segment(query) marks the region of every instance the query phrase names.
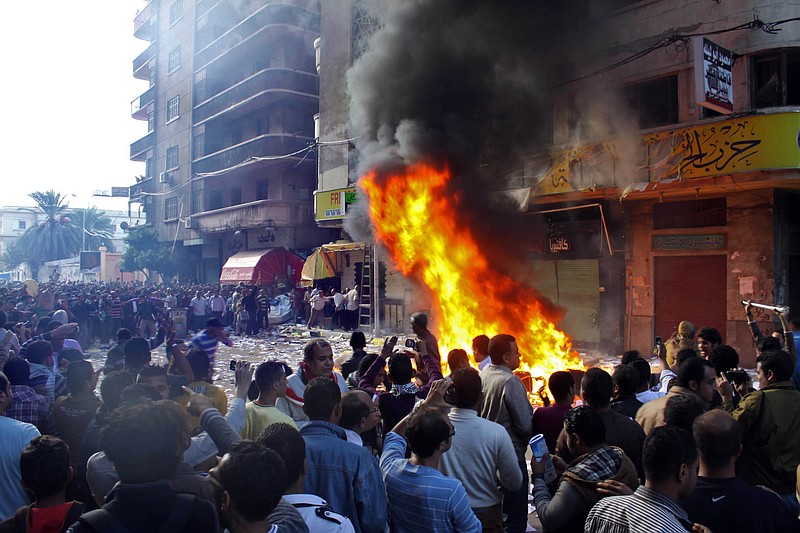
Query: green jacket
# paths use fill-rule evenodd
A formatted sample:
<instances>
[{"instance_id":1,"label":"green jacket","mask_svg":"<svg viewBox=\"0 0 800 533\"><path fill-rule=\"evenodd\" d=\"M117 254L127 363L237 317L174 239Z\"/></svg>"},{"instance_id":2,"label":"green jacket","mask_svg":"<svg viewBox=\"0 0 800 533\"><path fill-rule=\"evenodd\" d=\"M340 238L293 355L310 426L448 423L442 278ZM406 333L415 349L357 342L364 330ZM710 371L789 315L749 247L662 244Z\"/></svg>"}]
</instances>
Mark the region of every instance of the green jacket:
<instances>
[{"instance_id":1,"label":"green jacket","mask_svg":"<svg viewBox=\"0 0 800 533\"><path fill-rule=\"evenodd\" d=\"M796 484L796 469L800 461L800 394L789 381L772 384L761 390L753 392L743 397L737 406L727 402L722 405L741 424L743 432L743 450L737 466L737 473L748 483L765 486L780 494L794 493Z\"/></svg>"}]
</instances>

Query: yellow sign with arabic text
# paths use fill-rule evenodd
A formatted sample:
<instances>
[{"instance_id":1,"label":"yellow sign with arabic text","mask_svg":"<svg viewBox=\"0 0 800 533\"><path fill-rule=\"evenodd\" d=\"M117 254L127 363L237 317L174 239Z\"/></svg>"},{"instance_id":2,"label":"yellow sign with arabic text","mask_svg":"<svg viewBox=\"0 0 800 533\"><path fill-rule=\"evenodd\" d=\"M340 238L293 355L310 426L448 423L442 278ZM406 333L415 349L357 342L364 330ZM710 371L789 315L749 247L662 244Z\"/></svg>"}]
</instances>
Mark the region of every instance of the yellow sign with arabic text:
<instances>
[{"instance_id":1,"label":"yellow sign with arabic text","mask_svg":"<svg viewBox=\"0 0 800 533\"><path fill-rule=\"evenodd\" d=\"M581 146L552 152L550 166L532 191L534 195L548 195L606 187L623 187L674 178L689 179L756 171L800 168L800 113L779 113L745 117L685 128L648 134L643 136Z\"/></svg>"}]
</instances>

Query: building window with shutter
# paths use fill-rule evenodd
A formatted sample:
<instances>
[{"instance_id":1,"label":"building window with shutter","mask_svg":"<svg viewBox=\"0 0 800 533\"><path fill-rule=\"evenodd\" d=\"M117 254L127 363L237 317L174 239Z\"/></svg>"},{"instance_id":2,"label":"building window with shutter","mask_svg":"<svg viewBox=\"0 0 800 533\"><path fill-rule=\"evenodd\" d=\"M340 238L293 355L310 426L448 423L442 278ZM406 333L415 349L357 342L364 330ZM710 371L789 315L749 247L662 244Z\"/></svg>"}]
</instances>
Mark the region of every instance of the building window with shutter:
<instances>
[{"instance_id":1,"label":"building window with shutter","mask_svg":"<svg viewBox=\"0 0 800 533\"><path fill-rule=\"evenodd\" d=\"M167 103L167 113L166 122L168 123L180 117L180 94L171 99Z\"/></svg>"},{"instance_id":2,"label":"building window with shutter","mask_svg":"<svg viewBox=\"0 0 800 533\"><path fill-rule=\"evenodd\" d=\"M170 220L178 218L178 201L177 197L172 197L165 200L164 220Z\"/></svg>"},{"instance_id":3,"label":"building window with shutter","mask_svg":"<svg viewBox=\"0 0 800 533\"><path fill-rule=\"evenodd\" d=\"M179 164L179 148L177 145L168 147L166 151L166 162L165 164L166 170L172 170L178 168Z\"/></svg>"},{"instance_id":4,"label":"building window with shutter","mask_svg":"<svg viewBox=\"0 0 800 533\"><path fill-rule=\"evenodd\" d=\"M268 183L265 179L257 182L257 200L264 200L268 199Z\"/></svg>"},{"instance_id":5,"label":"building window with shutter","mask_svg":"<svg viewBox=\"0 0 800 533\"><path fill-rule=\"evenodd\" d=\"M182 0L177 0L170 5L169 14L169 24L170 28L182 18L183 11Z\"/></svg>"},{"instance_id":6,"label":"building window with shutter","mask_svg":"<svg viewBox=\"0 0 800 533\"><path fill-rule=\"evenodd\" d=\"M178 69L181 65L181 48L182 47L178 46L170 52L168 58L168 74L173 72Z\"/></svg>"}]
</instances>

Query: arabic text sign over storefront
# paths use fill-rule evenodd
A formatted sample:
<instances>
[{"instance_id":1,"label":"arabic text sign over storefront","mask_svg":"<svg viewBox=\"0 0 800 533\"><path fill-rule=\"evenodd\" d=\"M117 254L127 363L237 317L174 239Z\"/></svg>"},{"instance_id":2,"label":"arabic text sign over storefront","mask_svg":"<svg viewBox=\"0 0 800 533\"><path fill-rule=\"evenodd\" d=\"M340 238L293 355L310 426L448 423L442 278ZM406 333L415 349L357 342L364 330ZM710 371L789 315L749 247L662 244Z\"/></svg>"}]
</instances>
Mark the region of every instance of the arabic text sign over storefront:
<instances>
[{"instance_id":1,"label":"arabic text sign over storefront","mask_svg":"<svg viewBox=\"0 0 800 533\"><path fill-rule=\"evenodd\" d=\"M732 72L733 56L732 52L701 36L693 37L693 54L695 74L695 101L700 105L724 114L733 113L733 93Z\"/></svg>"},{"instance_id":2,"label":"arabic text sign over storefront","mask_svg":"<svg viewBox=\"0 0 800 533\"><path fill-rule=\"evenodd\" d=\"M355 187L349 187L347 188L337 189L325 191L316 191L314 195L315 203L315 219L317 222L331 220L343 219L352 205L356 203L357 199L357 191Z\"/></svg>"}]
</instances>

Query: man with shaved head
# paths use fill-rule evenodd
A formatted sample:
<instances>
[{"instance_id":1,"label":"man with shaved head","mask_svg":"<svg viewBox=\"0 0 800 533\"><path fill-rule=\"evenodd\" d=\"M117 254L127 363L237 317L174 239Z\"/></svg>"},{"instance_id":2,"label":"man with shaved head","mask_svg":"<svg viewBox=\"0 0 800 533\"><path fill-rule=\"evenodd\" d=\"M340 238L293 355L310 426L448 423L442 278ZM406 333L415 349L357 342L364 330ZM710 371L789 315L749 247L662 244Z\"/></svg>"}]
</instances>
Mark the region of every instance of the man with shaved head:
<instances>
[{"instance_id":1,"label":"man with shaved head","mask_svg":"<svg viewBox=\"0 0 800 533\"><path fill-rule=\"evenodd\" d=\"M800 524L777 494L750 484L735 476L736 461L742 450L742 430L740 424L728 413L720 409L707 412L696 419L692 428L699 452L700 468L697 483L689 497L679 502L694 523L702 523L713 531L794 532L800 531Z\"/></svg>"}]
</instances>

